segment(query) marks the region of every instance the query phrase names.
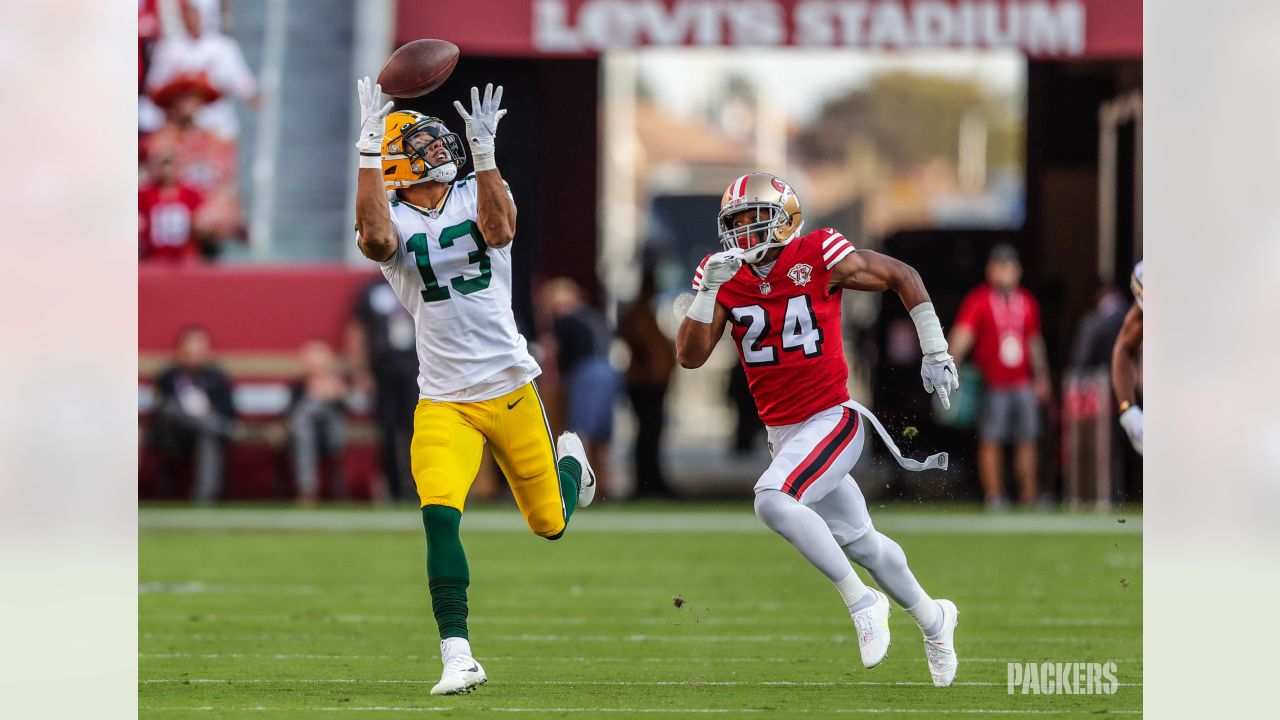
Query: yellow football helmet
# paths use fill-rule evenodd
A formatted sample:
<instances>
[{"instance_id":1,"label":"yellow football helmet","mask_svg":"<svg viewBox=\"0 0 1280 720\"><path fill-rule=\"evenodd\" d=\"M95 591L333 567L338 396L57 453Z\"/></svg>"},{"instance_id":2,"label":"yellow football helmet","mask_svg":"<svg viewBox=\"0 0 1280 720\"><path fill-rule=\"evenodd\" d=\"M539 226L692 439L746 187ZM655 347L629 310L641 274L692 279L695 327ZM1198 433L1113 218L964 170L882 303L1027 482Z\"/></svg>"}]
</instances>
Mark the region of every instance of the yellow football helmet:
<instances>
[{"instance_id":1,"label":"yellow football helmet","mask_svg":"<svg viewBox=\"0 0 1280 720\"><path fill-rule=\"evenodd\" d=\"M743 260L750 264L759 263L771 248L784 246L799 233L803 225L802 209L794 190L781 179L766 173L752 172L734 179L723 195L717 221L718 234L724 250L739 249L744 251ZM733 228L733 217L745 210L755 210L755 218L751 223Z\"/></svg>"},{"instance_id":2,"label":"yellow football helmet","mask_svg":"<svg viewBox=\"0 0 1280 720\"><path fill-rule=\"evenodd\" d=\"M466 158L464 147L459 137L448 129L440 119L410 110L397 110L387 116L381 149L384 183L388 190L430 181L448 183L453 181ZM447 160L433 164L430 158L432 147L439 140L448 154Z\"/></svg>"}]
</instances>

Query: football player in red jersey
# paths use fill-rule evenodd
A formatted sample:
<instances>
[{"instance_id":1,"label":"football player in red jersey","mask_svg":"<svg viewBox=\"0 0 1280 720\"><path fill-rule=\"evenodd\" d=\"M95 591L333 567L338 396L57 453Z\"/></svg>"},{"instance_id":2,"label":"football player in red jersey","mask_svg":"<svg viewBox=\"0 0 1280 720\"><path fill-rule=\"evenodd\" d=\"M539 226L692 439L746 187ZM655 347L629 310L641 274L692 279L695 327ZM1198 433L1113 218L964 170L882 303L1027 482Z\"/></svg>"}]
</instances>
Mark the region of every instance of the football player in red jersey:
<instances>
[{"instance_id":1,"label":"football player in red jersey","mask_svg":"<svg viewBox=\"0 0 1280 720\"><path fill-rule=\"evenodd\" d=\"M868 250L857 251L839 232L828 228L801 234L803 219L800 204L790 185L767 173L750 173L737 178L723 194L717 230L724 250L704 259L694 276L695 296L677 335L677 359L686 368L701 367L729 324L762 420L767 426L772 462L755 486L755 512L764 524L785 538L835 585L852 616L864 666L873 667L884 659L889 645L889 603L884 593L867 587L853 569L850 560L866 568L875 581L920 625L933 684L946 687L953 682L958 665L953 642L958 613L952 601L930 599L913 575L901 546L873 528L862 493L849 475L864 445L863 419L871 423L901 465L912 470L947 467L945 452L919 462L903 458L874 415L849 398L841 332L841 290L895 291L908 309L917 329L924 357L921 374L926 392L936 392L944 406L959 384L944 334L918 272L903 262Z\"/></svg>"}]
</instances>

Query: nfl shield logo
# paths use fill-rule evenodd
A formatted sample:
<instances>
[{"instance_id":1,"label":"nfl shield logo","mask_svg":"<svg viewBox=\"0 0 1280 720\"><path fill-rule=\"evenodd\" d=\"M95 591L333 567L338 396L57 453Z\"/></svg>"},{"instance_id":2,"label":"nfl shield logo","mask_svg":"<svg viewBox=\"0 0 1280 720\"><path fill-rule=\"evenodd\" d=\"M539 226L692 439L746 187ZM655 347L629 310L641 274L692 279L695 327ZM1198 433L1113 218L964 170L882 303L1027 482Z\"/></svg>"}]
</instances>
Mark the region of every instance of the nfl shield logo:
<instances>
[{"instance_id":1,"label":"nfl shield logo","mask_svg":"<svg viewBox=\"0 0 1280 720\"><path fill-rule=\"evenodd\" d=\"M806 286L811 280L812 267L807 264L797 264L790 269L787 276L798 286Z\"/></svg>"},{"instance_id":2,"label":"nfl shield logo","mask_svg":"<svg viewBox=\"0 0 1280 720\"><path fill-rule=\"evenodd\" d=\"M760 285L760 290L761 294L766 295L770 294L771 290L771 284L768 282L762 282Z\"/></svg>"}]
</instances>

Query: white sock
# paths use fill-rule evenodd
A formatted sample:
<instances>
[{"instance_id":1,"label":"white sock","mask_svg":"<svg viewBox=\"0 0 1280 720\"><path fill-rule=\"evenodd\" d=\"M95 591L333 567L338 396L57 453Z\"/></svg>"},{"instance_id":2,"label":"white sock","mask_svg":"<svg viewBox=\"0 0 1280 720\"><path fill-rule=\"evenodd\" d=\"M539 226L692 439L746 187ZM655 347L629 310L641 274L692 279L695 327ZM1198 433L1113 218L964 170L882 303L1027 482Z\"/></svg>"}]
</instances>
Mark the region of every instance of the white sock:
<instances>
[{"instance_id":1,"label":"white sock","mask_svg":"<svg viewBox=\"0 0 1280 720\"><path fill-rule=\"evenodd\" d=\"M927 637L932 637L942 630L943 617L937 602L925 595L922 600L911 606L904 609L915 621Z\"/></svg>"},{"instance_id":2,"label":"white sock","mask_svg":"<svg viewBox=\"0 0 1280 720\"><path fill-rule=\"evenodd\" d=\"M875 602L875 596L855 572L851 571L847 577L834 583L844 602L851 613L861 609Z\"/></svg>"},{"instance_id":3,"label":"white sock","mask_svg":"<svg viewBox=\"0 0 1280 720\"><path fill-rule=\"evenodd\" d=\"M441 649L442 659L447 662L447 660L453 657L466 656L471 656L471 651L468 639L455 637L442 639L441 644Z\"/></svg>"}]
</instances>

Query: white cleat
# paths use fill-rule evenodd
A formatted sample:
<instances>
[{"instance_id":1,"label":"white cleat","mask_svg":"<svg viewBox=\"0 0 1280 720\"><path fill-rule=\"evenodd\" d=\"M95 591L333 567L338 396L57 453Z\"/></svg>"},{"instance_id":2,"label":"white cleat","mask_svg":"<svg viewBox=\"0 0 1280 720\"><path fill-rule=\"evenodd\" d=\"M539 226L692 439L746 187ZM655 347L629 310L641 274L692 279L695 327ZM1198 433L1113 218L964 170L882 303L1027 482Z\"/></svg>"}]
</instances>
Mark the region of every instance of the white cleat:
<instances>
[{"instance_id":1,"label":"white cleat","mask_svg":"<svg viewBox=\"0 0 1280 720\"><path fill-rule=\"evenodd\" d=\"M487 681L487 674L471 655L468 641L455 638L450 638L441 641L441 650L444 667L440 681L431 690L431 695L449 695L470 693L477 687Z\"/></svg>"},{"instance_id":2,"label":"white cleat","mask_svg":"<svg viewBox=\"0 0 1280 720\"><path fill-rule=\"evenodd\" d=\"M565 432L557 440L558 457L572 457L579 461L581 469L577 507L581 508L589 506L594 499L596 491L596 476L587 458L587 454L584 446L577 434L572 432Z\"/></svg>"},{"instance_id":3,"label":"white cleat","mask_svg":"<svg viewBox=\"0 0 1280 720\"><path fill-rule=\"evenodd\" d=\"M888 622L890 605L887 597L878 590L869 589L876 597L876 601L873 605L853 613L852 617L858 639L862 662L866 668L873 668L886 658L890 643L890 632Z\"/></svg>"},{"instance_id":4,"label":"white cleat","mask_svg":"<svg viewBox=\"0 0 1280 720\"><path fill-rule=\"evenodd\" d=\"M958 660L954 647L954 632L958 622L958 610L952 601L941 599L937 601L943 616L943 626L936 636L924 638L924 647L933 684L938 687L947 687L953 683L958 667Z\"/></svg>"}]
</instances>

